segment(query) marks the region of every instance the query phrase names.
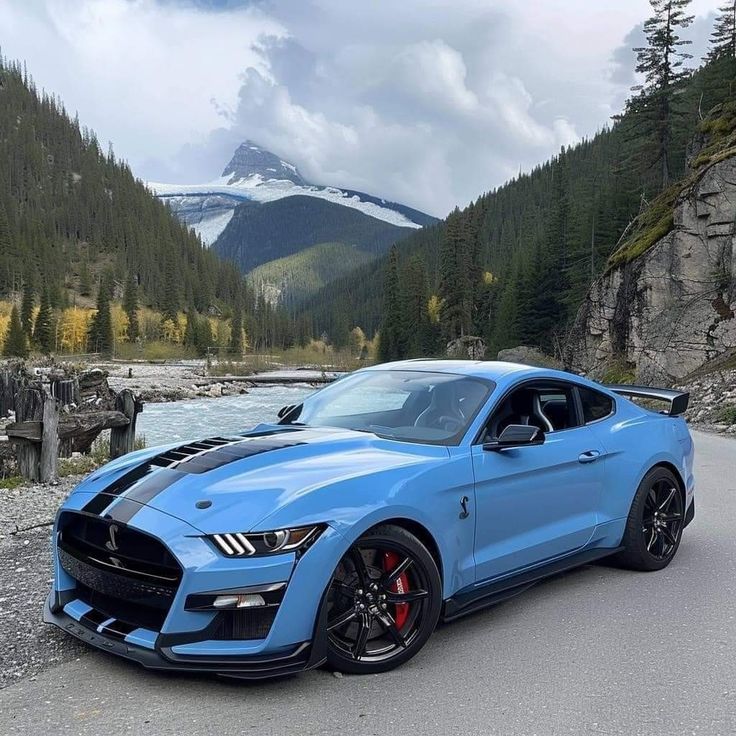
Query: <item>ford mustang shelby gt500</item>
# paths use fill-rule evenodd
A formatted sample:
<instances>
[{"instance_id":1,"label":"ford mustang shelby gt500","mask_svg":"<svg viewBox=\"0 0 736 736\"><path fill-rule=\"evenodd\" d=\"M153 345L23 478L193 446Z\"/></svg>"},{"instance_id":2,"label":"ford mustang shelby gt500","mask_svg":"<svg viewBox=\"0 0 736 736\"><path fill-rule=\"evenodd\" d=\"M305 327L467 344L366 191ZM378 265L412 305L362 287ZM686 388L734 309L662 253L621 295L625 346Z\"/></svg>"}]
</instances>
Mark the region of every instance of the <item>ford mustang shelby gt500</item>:
<instances>
[{"instance_id":1,"label":"ford mustang shelby gt500","mask_svg":"<svg viewBox=\"0 0 736 736\"><path fill-rule=\"evenodd\" d=\"M693 444L683 417L688 394L629 386L604 386L567 373L505 363L425 360L380 365L353 373L280 412L279 421L242 433L131 453L95 471L74 490L60 509L53 532L54 581L44 618L92 645L154 668L183 669L254 678L293 673L323 664L352 673L382 672L409 660L424 645L439 620L450 620L520 592L545 576L613 554L621 566L648 571L663 569L674 558L684 528L694 516ZM625 395L667 402L661 413L632 402Z\"/></svg>"}]
</instances>

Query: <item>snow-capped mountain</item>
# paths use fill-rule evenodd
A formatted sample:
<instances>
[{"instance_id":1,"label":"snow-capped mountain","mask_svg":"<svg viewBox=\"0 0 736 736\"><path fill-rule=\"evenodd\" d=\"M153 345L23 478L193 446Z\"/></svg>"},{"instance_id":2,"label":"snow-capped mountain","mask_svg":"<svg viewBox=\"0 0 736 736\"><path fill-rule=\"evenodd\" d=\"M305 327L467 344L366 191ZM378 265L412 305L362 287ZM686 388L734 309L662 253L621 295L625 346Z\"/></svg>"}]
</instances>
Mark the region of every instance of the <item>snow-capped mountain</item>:
<instances>
[{"instance_id":1,"label":"snow-capped mountain","mask_svg":"<svg viewBox=\"0 0 736 736\"><path fill-rule=\"evenodd\" d=\"M435 218L408 207L359 192L328 186L318 186L307 183L295 166L249 140L240 145L219 178L207 183L197 184L169 184L149 182L149 186L157 196L166 201L178 217L195 229L207 245L213 245L229 226L237 207L244 203L269 203L295 196L315 198L355 211L369 217L408 231L436 222ZM330 240L343 241L339 232L334 232ZM305 247L315 243L305 242Z\"/></svg>"}]
</instances>

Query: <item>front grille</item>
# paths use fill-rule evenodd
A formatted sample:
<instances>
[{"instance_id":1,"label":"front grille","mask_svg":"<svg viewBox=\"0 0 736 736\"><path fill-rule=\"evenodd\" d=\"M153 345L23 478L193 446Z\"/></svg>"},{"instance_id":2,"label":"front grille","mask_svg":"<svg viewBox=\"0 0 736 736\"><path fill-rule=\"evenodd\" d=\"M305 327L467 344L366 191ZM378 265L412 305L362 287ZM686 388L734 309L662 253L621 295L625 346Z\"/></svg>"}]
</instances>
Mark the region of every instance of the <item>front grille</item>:
<instances>
[{"instance_id":1,"label":"front grille","mask_svg":"<svg viewBox=\"0 0 736 736\"><path fill-rule=\"evenodd\" d=\"M220 640L236 640L265 639L268 635L279 606L273 606L266 608L246 610L224 611L218 614L218 624L214 638Z\"/></svg>"},{"instance_id":2,"label":"front grille","mask_svg":"<svg viewBox=\"0 0 736 736\"><path fill-rule=\"evenodd\" d=\"M181 580L182 571L175 559L162 543L150 536L129 527L100 518L66 512L60 519L57 549L60 563L64 569L77 583L77 596L92 607L118 619L147 628L160 628L168 612Z\"/></svg>"}]
</instances>

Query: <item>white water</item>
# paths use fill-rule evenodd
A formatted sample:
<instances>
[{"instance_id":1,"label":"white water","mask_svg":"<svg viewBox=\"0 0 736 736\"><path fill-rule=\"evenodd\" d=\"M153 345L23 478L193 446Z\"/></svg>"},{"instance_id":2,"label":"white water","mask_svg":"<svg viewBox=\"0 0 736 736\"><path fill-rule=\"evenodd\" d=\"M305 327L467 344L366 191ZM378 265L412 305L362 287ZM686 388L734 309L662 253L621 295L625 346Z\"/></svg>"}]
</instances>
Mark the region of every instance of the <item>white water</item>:
<instances>
[{"instance_id":1,"label":"white water","mask_svg":"<svg viewBox=\"0 0 736 736\"><path fill-rule=\"evenodd\" d=\"M180 401L167 403L150 403L145 405L144 410L138 417L137 434L145 436L147 447L225 434L246 430L259 423L276 421L278 410L284 405L297 403L316 389L308 386L273 386L249 389L249 393L241 395Z\"/></svg>"}]
</instances>

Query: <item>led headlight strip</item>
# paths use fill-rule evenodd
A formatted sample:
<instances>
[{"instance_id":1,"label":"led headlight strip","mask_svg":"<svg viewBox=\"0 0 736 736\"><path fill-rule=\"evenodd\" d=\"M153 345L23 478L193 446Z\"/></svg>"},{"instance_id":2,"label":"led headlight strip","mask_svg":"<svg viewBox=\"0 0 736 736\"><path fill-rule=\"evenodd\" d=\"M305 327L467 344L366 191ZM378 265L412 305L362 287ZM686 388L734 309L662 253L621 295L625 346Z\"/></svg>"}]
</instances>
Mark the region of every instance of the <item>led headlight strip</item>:
<instances>
[{"instance_id":1,"label":"led headlight strip","mask_svg":"<svg viewBox=\"0 0 736 736\"><path fill-rule=\"evenodd\" d=\"M324 529L324 525L309 526L254 533L226 533L210 535L210 538L219 550L227 557L246 557L273 554L304 549L315 540Z\"/></svg>"}]
</instances>

